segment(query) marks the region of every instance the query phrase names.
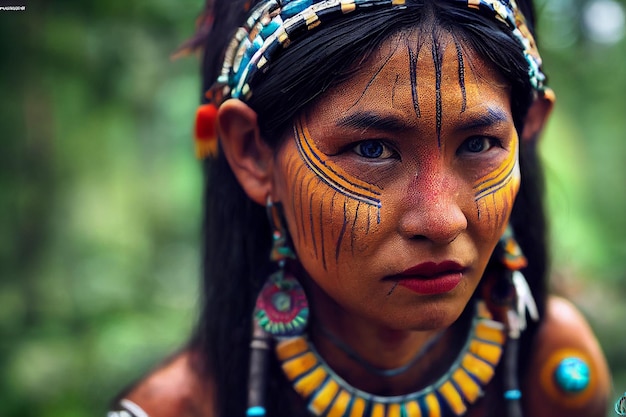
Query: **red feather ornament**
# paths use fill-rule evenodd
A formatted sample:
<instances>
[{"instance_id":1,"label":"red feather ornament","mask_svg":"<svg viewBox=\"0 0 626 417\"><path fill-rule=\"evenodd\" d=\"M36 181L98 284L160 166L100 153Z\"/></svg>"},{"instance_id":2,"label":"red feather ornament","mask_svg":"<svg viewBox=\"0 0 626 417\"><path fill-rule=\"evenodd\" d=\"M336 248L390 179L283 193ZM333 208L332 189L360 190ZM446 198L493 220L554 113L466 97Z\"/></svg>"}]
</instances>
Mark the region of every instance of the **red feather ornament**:
<instances>
[{"instance_id":1,"label":"red feather ornament","mask_svg":"<svg viewBox=\"0 0 626 417\"><path fill-rule=\"evenodd\" d=\"M198 159L203 159L209 156L216 157L218 150L218 145L216 124L217 116L217 107L213 104L206 104L200 106L197 110L195 124L195 141L196 155Z\"/></svg>"}]
</instances>

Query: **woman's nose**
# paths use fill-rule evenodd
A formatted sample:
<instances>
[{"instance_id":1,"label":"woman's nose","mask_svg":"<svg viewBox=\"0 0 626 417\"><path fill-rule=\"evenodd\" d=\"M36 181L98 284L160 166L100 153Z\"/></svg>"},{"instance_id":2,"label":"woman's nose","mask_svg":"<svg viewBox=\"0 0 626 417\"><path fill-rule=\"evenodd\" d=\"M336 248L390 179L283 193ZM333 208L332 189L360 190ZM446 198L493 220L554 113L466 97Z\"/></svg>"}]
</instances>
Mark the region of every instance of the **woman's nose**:
<instances>
[{"instance_id":1,"label":"woman's nose","mask_svg":"<svg viewBox=\"0 0 626 417\"><path fill-rule=\"evenodd\" d=\"M433 174L421 178L416 175L409 185L403 202L405 209L400 220L400 233L407 238L426 240L436 244L448 244L455 240L467 227L467 219L460 205L462 193L456 180L444 174Z\"/></svg>"}]
</instances>

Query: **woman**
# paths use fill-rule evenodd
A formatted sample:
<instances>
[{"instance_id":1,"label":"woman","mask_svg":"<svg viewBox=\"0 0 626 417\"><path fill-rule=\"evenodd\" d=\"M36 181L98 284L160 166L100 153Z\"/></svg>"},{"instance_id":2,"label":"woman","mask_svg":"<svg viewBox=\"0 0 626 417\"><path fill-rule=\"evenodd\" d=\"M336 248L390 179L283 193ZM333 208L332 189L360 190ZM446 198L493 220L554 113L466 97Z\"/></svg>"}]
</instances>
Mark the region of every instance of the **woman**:
<instances>
[{"instance_id":1,"label":"woman","mask_svg":"<svg viewBox=\"0 0 626 417\"><path fill-rule=\"evenodd\" d=\"M553 93L547 88L533 37L533 11L530 3L510 0L295 0L209 1L195 46L203 46L205 105L200 108L196 126L201 154L206 157L205 278L203 315L189 346L125 393L117 415L184 416L449 416L603 416L609 388L609 374L597 342L581 315L566 301L545 295L546 250L541 199L542 184L535 143L553 105Z\"/></svg>"}]
</instances>

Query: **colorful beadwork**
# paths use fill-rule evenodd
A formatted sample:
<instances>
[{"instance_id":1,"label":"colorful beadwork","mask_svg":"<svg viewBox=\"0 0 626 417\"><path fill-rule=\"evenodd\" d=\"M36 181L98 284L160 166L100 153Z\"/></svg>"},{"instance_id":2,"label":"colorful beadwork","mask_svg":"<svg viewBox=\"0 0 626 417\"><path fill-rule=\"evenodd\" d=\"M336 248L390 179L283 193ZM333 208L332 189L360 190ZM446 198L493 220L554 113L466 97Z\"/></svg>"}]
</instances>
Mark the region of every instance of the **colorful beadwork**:
<instances>
[{"instance_id":1,"label":"colorful beadwork","mask_svg":"<svg viewBox=\"0 0 626 417\"><path fill-rule=\"evenodd\" d=\"M296 255L290 245L288 237L288 233L284 225L284 220L279 207L281 203L273 203L270 196L268 195L266 203L266 210L269 222L272 229L272 246L270 254L270 260L278 263L282 269L288 259L296 259Z\"/></svg>"},{"instance_id":2,"label":"colorful beadwork","mask_svg":"<svg viewBox=\"0 0 626 417\"><path fill-rule=\"evenodd\" d=\"M273 242L272 248L270 254L270 259L274 262L279 262L283 261L287 259L295 259L295 254L292 249L288 246L287 242L287 238L285 234L277 231L275 231L272 236Z\"/></svg>"},{"instance_id":3,"label":"colorful beadwork","mask_svg":"<svg viewBox=\"0 0 626 417\"><path fill-rule=\"evenodd\" d=\"M509 337L516 340L527 327L527 314L534 321L539 320L539 312L531 290L525 278L520 269L525 268L528 262L515 238L512 227L508 224L498 243L494 255L506 269L505 273L492 275L485 282L483 289L483 295L491 304L492 309L499 311L499 315L504 317L509 331Z\"/></svg>"},{"instance_id":4,"label":"colorful beadwork","mask_svg":"<svg viewBox=\"0 0 626 417\"><path fill-rule=\"evenodd\" d=\"M255 317L261 327L270 334L278 337L299 335L303 332L308 320L309 312L308 303L303 289L298 281L292 276L285 272L281 269L272 275L262 289L257 299L255 313Z\"/></svg>"},{"instance_id":5,"label":"colorful beadwork","mask_svg":"<svg viewBox=\"0 0 626 417\"><path fill-rule=\"evenodd\" d=\"M510 270L518 270L527 266L528 262L514 236L512 227L509 225L505 230L499 241L498 246L500 253L500 260L505 267Z\"/></svg>"},{"instance_id":6,"label":"colorful beadwork","mask_svg":"<svg viewBox=\"0 0 626 417\"><path fill-rule=\"evenodd\" d=\"M529 65L528 75L533 87L538 90L543 90L546 77L541 70L542 60L540 56L533 36L527 26L526 19L516 4L515 0L456 0L456 1L467 4L468 7L476 9L487 14L506 24L511 30L513 34L521 43L526 60Z\"/></svg>"},{"instance_id":7,"label":"colorful beadwork","mask_svg":"<svg viewBox=\"0 0 626 417\"><path fill-rule=\"evenodd\" d=\"M245 24L236 32L227 49L222 69L216 83L207 94L207 98L215 100L219 103L224 96L246 100L251 96L250 82L258 72L265 72L276 54L324 23L330 22L350 13L393 8L399 10L408 7L405 0L267 0L262 2L251 11ZM505 23L519 41L529 65L529 76L534 89L542 90L545 77L541 71L541 60L533 37L527 27L525 19L514 0L448 0L462 7L469 7Z\"/></svg>"},{"instance_id":8,"label":"colorful beadwork","mask_svg":"<svg viewBox=\"0 0 626 417\"><path fill-rule=\"evenodd\" d=\"M292 383L295 391L308 401L308 409L313 415L332 417L348 416L353 417L386 417L459 416L467 412L467 407L475 402L483 393L482 388L492 380L506 339L505 330L502 324L491 319L483 305L478 307L468 341L449 371L432 385L417 392L405 395L386 397L370 394L353 387L332 371L305 336L286 339L279 342L276 347L276 353L286 376Z\"/></svg>"}]
</instances>

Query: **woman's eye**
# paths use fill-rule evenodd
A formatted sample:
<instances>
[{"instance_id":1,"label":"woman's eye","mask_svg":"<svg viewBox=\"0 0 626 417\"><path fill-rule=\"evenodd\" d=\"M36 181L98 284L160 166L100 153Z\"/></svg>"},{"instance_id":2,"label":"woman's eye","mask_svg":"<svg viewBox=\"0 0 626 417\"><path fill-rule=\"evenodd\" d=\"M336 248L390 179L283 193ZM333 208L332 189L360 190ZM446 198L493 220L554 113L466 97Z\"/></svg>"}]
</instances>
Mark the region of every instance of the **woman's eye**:
<instances>
[{"instance_id":1,"label":"woman's eye","mask_svg":"<svg viewBox=\"0 0 626 417\"><path fill-rule=\"evenodd\" d=\"M484 152L490 149L495 146L500 146L500 141L494 138L487 137L483 136L476 136L467 139L463 143L459 149L458 153L479 153Z\"/></svg>"},{"instance_id":2,"label":"woman's eye","mask_svg":"<svg viewBox=\"0 0 626 417\"><path fill-rule=\"evenodd\" d=\"M393 157L394 152L380 140L366 140L359 143L353 148L355 153L365 158L374 159L385 159Z\"/></svg>"}]
</instances>

